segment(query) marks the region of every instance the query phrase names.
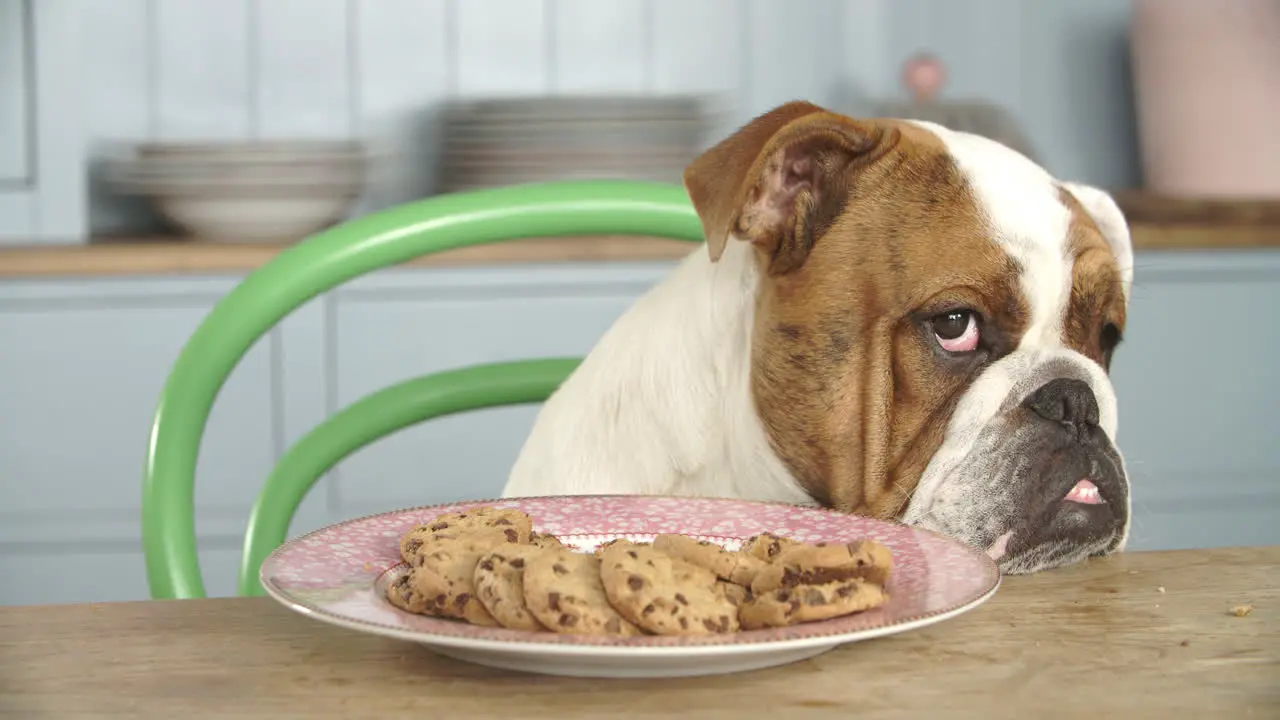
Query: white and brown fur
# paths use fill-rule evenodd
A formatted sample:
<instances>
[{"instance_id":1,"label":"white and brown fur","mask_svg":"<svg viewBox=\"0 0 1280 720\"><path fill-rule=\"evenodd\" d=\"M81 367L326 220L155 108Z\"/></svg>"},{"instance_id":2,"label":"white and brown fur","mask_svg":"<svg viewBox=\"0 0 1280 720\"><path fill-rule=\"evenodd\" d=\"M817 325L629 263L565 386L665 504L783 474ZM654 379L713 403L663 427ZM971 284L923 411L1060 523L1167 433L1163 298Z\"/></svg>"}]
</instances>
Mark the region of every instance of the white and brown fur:
<instances>
[{"instance_id":1,"label":"white and brown fur","mask_svg":"<svg viewBox=\"0 0 1280 720\"><path fill-rule=\"evenodd\" d=\"M613 325L577 370L543 407L503 492L507 496L602 493L716 496L820 505L933 528L990 551L1008 572L1030 572L1123 548L1129 525L1129 483L1116 448L1116 398L1105 368L1123 322L1133 271L1127 224L1110 196L1094 188L1057 181L1030 160L995 142L924 123L890 120L855 121L806 103L789 103L759 117L692 163L684 178L708 239ZM1087 451L1062 445L1051 426L1028 414L1023 401L1052 378L1083 380L1096 400L1097 417ZM1040 496L1066 493L1074 481L1051 470L1056 453L1069 453L1074 464L1108 475L1099 486L1111 517L1091 533L1046 534L1057 509ZM973 357L940 356L926 328L928 313L958 305L980 310L992 345Z\"/></svg>"}]
</instances>

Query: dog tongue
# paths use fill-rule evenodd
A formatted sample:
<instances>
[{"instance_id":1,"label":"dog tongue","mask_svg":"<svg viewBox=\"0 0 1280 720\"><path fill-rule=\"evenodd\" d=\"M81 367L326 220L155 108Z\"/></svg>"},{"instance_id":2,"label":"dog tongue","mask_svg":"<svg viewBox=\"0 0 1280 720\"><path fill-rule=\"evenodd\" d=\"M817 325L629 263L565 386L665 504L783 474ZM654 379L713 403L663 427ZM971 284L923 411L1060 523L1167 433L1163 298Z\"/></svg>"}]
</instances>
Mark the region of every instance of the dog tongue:
<instances>
[{"instance_id":1,"label":"dog tongue","mask_svg":"<svg viewBox=\"0 0 1280 720\"><path fill-rule=\"evenodd\" d=\"M1103 501L1100 496L1099 490L1093 482L1087 479L1081 479L1067 494L1064 499L1068 501L1084 504L1101 504Z\"/></svg>"}]
</instances>

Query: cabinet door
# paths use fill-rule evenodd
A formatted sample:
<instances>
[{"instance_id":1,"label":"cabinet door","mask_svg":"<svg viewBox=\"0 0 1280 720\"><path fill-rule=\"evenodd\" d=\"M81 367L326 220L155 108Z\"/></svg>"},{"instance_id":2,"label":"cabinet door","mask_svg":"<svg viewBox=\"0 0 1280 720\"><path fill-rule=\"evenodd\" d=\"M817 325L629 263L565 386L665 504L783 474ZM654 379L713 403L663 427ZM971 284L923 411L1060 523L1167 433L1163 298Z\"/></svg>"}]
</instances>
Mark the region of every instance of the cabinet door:
<instances>
[{"instance_id":1,"label":"cabinet door","mask_svg":"<svg viewBox=\"0 0 1280 720\"><path fill-rule=\"evenodd\" d=\"M32 80L34 69L29 61L30 47L28 43L30 32L29 3L22 0L0 0L0 188L10 189L24 187L31 181L31 169L27 150L33 146L33 127L29 120L34 107L31 95L35 89Z\"/></svg>"},{"instance_id":2,"label":"cabinet door","mask_svg":"<svg viewBox=\"0 0 1280 720\"><path fill-rule=\"evenodd\" d=\"M145 599L148 595L140 539L141 478L151 421L161 387L186 340L232 280L177 280L14 283L0 285L0 604L97 601ZM250 505L280 449L279 417L273 410L277 377L271 336L250 351L223 389L215 405L202 445L196 483L197 531L207 589L213 595L233 594L241 540Z\"/></svg>"},{"instance_id":3,"label":"cabinet door","mask_svg":"<svg viewBox=\"0 0 1280 720\"><path fill-rule=\"evenodd\" d=\"M0 0L0 244L75 243L84 241L87 225L86 216L83 114L80 93L80 18L78 0Z\"/></svg>"},{"instance_id":4,"label":"cabinet door","mask_svg":"<svg viewBox=\"0 0 1280 720\"><path fill-rule=\"evenodd\" d=\"M480 363L551 356L584 356L618 316L671 267L665 264L453 271L405 271L373 278L334 294L331 350L333 411L394 383L429 373ZM414 505L497 496L533 422L538 406L486 410L434 420L405 430L364 449L339 466L333 487L337 494L331 511L350 516Z\"/></svg>"},{"instance_id":5,"label":"cabinet door","mask_svg":"<svg viewBox=\"0 0 1280 720\"><path fill-rule=\"evenodd\" d=\"M1280 446L1274 406L1280 397L1280 372L1275 359L1280 352L1280 329L1267 315L1280 304L1280 252L1250 253L1139 253L1125 341L1115 358L1114 379L1119 399L1119 444L1125 455L1133 492L1132 549L1156 549L1280 543Z\"/></svg>"}]
</instances>

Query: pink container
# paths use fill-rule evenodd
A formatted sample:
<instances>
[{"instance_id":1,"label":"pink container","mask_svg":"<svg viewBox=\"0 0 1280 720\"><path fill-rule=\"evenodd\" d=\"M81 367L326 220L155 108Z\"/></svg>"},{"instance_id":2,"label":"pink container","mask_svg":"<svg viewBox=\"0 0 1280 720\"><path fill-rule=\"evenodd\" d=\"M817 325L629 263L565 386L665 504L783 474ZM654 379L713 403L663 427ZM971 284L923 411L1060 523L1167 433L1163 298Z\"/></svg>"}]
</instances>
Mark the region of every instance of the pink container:
<instances>
[{"instance_id":1,"label":"pink container","mask_svg":"<svg viewBox=\"0 0 1280 720\"><path fill-rule=\"evenodd\" d=\"M1146 188L1154 193L1188 197L1280 197L1280 0L1133 0L1132 55L1138 125Z\"/></svg>"}]
</instances>

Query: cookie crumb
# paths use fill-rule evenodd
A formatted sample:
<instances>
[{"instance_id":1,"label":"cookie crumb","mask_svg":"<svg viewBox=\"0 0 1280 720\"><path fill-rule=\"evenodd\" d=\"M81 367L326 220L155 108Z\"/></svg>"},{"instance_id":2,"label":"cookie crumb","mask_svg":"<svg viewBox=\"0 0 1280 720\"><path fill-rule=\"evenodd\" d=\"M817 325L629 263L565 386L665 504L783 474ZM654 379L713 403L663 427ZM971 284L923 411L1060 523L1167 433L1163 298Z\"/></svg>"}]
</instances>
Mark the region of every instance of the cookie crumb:
<instances>
[{"instance_id":1,"label":"cookie crumb","mask_svg":"<svg viewBox=\"0 0 1280 720\"><path fill-rule=\"evenodd\" d=\"M1163 594L1166 592L1166 588L1163 586L1158 586L1157 588L1157 592Z\"/></svg>"},{"instance_id":2,"label":"cookie crumb","mask_svg":"<svg viewBox=\"0 0 1280 720\"><path fill-rule=\"evenodd\" d=\"M1252 604L1242 604L1233 607L1229 613L1237 617L1244 617L1249 615L1253 611L1254 607Z\"/></svg>"}]
</instances>

